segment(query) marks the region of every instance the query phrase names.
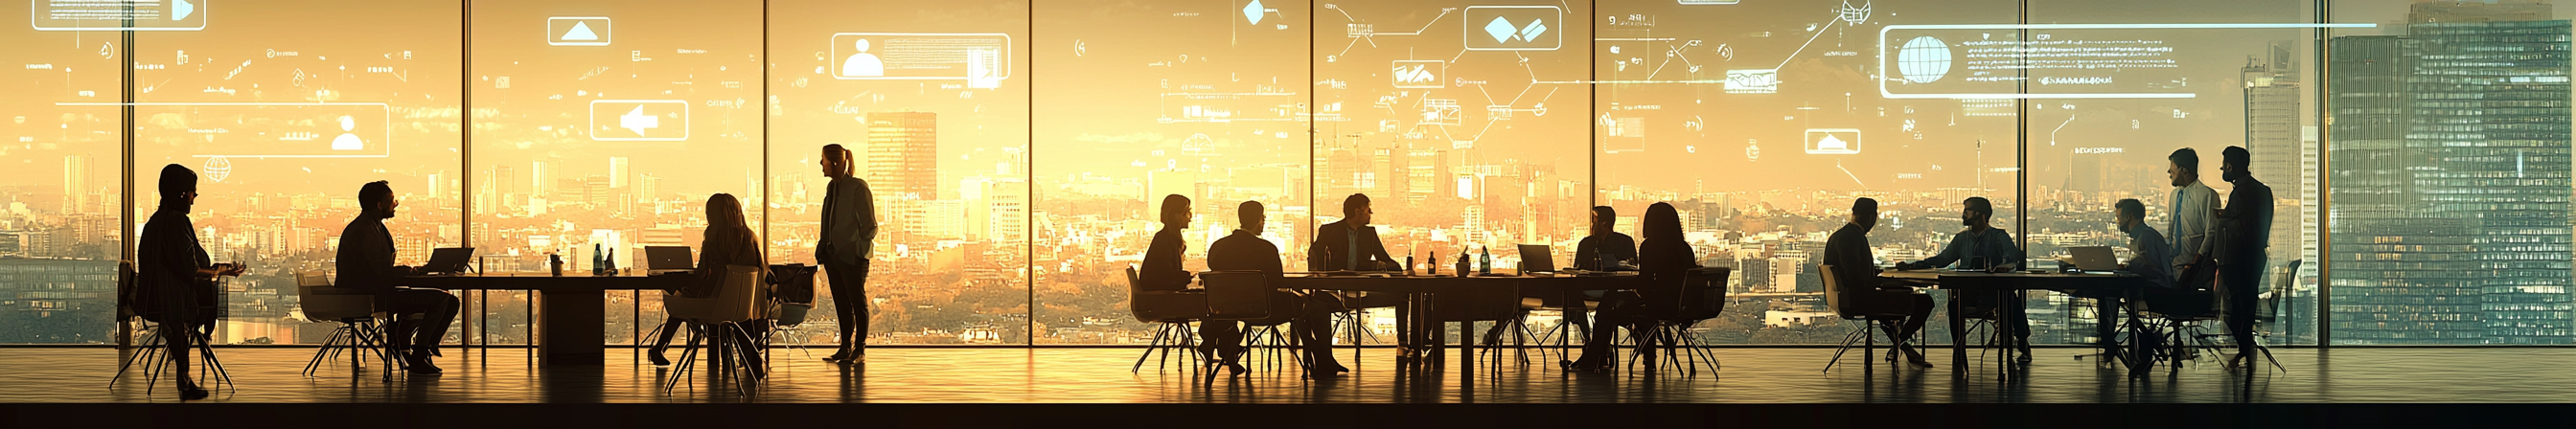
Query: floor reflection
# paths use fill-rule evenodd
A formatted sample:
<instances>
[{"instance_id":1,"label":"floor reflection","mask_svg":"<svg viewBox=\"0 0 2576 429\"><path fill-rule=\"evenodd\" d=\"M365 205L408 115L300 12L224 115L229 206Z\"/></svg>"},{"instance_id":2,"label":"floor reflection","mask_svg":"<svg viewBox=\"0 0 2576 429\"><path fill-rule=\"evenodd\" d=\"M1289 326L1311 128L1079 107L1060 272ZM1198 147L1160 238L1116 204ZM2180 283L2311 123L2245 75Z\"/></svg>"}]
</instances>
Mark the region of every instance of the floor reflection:
<instances>
[{"instance_id":1,"label":"floor reflection","mask_svg":"<svg viewBox=\"0 0 2576 429\"><path fill-rule=\"evenodd\" d=\"M2093 360L2041 360L2014 377L1991 360L1961 368L1920 369L1883 362L1847 362L1821 372L1831 349L1715 349L1725 367L1693 376L1677 370L1646 373L1642 364L1607 374L1561 372L1543 355L1522 364L1516 355L1466 368L1453 360L1425 371L1404 371L1391 350L1339 351L1357 372L1341 377L1309 380L1287 362L1209 381L1181 358L1132 371L1139 350L1114 348L879 348L862 364L838 365L795 350L772 350L772 371L747 395L737 392L732 379L699 366L694 374L677 374L615 350L604 367L532 369L521 349L495 349L490 354L449 352L443 377L406 377L385 381L374 363L352 368L345 360L327 363L312 377L300 374L313 349L295 348L218 348L235 384L215 390L215 402L860 403L1016 402L1085 403L2145 403L2406 402L2421 401L2576 402L2564 385L2576 384L2576 372L2520 370L2494 362L2549 362L2576 356L2576 350L2537 348L2457 349L2343 349L2340 363L2314 350L2276 350L2283 367L2230 372L2213 359L2175 369L2158 368L2135 378L2118 366ZM176 400L167 380L147 395L144 377L130 375L108 389L119 355L110 348L0 348L0 402L166 402ZM660 385L674 376L680 382L667 392Z\"/></svg>"}]
</instances>

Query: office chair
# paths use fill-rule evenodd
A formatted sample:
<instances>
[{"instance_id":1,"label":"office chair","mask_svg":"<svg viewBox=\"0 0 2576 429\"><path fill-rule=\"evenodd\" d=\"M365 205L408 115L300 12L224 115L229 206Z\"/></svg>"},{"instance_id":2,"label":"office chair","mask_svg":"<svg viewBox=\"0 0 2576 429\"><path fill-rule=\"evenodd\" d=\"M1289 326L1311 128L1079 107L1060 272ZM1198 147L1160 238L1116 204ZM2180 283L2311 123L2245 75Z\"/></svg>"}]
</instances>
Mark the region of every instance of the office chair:
<instances>
[{"instance_id":1,"label":"office chair","mask_svg":"<svg viewBox=\"0 0 2576 429\"><path fill-rule=\"evenodd\" d=\"M304 368L303 375L314 376L325 361L335 360L342 353L348 353L352 370L363 370L361 352L374 355L383 365L383 379L390 382L393 371L405 365L392 357L378 318L382 314L373 310L373 294L354 290L342 290L332 285L329 273L308 271L297 273L299 303L305 319L312 321L334 321L339 325Z\"/></svg>"},{"instance_id":2,"label":"office chair","mask_svg":"<svg viewBox=\"0 0 2576 429\"><path fill-rule=\"evenodd\" d=\"M1156 326L1155 332L1146 349L1131 368L1131 373L1141 370L1142 363L1160 352L1162 357L1158 362L1158 370L1169 363L1170 351L1175 348L1182 349L1185 367L1192 359L1205 360L1197 346L1196 335L1190 324L1207 316L1209 296L1203 291L1146 291L1142 289L1141 279L1135 267L1131 266L1126 268L1131 315L1138 321Z\"/></svg>"},{"instance_id":3,"label":"office chair","mask_svg":"<svg viewBox=\"0 0 2576 429\"><path fill-rule=\"evenodd\" d=\"M683 356L675 363L673 376L664 381L663 391L673 390L684 375L691 378L700 339L704 339L710 352L709 361L717 372L734 378L737 392L746 396L766 374L766 364L759 351L760 343L749 336L746 328L767 322L765 270L758 266L728 265L724 282L714 297L691 299L673 292L665 295L664 304L667 313L686 322L686 331L690 335Z\"/></svg>"},{"instance_id":4,"label":"office chair","mask_svg":"<svg viewBox=\"0 0 2576 429\"><path fill-rule=\"evenodd\" d=\"M1900 322L1908 315L1894 312L1865 312L1858 308L1858 303L1845 295L1845 286L1838 276L1834 266L1829 264L1819 264L1818 268L1827 304L1838 316L1847 322L1859 322L1862 326L1848 334L1822 372L1828 372L1855 343L1860 343L1864 352L1862 359L1865 365L1874 358L1876 336L1882 332L1894 339L1895 332L1884 332L1883 325L1888 322ZM1898 353L1891 349L1891 357Z\"/></svg>"},{"instance_id":5,"label":"office chair","mask_svg":"<svg viewBox=\"0 0 2576 429\"><path fill-rule=\"evenodd\" d=\"M1725 281L1730 272L1729 268L1711 267L1686 271L1677 285L1653 285L1640 291L1645 297L1647 323L1644 327L1650 331L1645 336L1649 343L1636 345L1637 353L1631 355L1630 364L1634 365L1640 356L1647 356L1649 369L1654 367L1652 350L1659 345L1663 350L1662 357L1667 363L1684 368L1689 375L1695 375L1703 358L1712 373L1721 368L1720 361L1692 329L1695 324L1719 316L1725 308L1726 296Z\"/></svg>"},{"instance_id":6,"label":"office chair","mask_svg":"<svg viewBox=\"0 0 2576 429\"><path fill-rule=\"evenodd\" d=\"M1247 353L1260 353L1257 366L1274 370L1279 367L1281 349L1295 349L1298 341L1279 332L1278 327L1294 321L1295 313L1280 311L1285 303L1274 302L1276 288L1269 282L1271 274L1259 271L1211 271L1199 276L1208 301L1207 315L1201 323L1218 322L1241 322L1245 324L1244 340ZM1220 368L1213 364L1218 360L1211 356L1206 366L1207 384L1212 385ZM1287 359L1311 377L1311 371L1295 352Z\"/></svg>"}]
</instances>

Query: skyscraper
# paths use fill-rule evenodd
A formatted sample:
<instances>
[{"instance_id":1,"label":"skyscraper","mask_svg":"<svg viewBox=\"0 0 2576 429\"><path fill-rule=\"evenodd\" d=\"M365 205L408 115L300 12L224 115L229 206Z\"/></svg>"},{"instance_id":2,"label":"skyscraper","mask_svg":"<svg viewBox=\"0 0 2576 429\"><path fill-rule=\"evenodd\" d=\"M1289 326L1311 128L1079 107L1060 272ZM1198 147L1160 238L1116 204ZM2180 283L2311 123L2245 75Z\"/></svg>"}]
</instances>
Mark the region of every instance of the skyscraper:
<instances>
[{"instance_id":1,"label":"skyscraper","mask_svg":"<svg viewBox=\"0 0 2576 429\"><path fill-rule=\"evenodd\" d=\"M2250 156L2249 173L2272 188L2275 196L2294 198L2302 193L2300 178L2302 125L2300 99L2302 90L2294 74L2274 70L2270 64L2285 62L2275 57L2274 61L2254 61L2243 69L2245 144ZM2306 217L2305 206L2277 207L2268 242L2275 244L2268 251L2268 267L2285 267L2288 261L2298 258L2299 220ZM2282 55L2283 49L2273 49L2271 55Z\"/></svg>"},{"instance_id":2,"label":"skyscraper","mask_svg":"<svg viewBox=\"0 0 2576 429\"><path fill-rule=\"evenodd\" d=\"M2334 120L2331 127L2334 274L2333 331L2339 342L2370 344L2566 344L2576 340L2576 320L2570 319L2570 170L2568 21L2495 21L2549 16L2546 4L2518 0L2502 4L2416 3L2406 35L2336 37L2330 72Z\"/></svg>"},{"instance_id":3,"label":"skyscraper","mask_svg":"<svg viewBox=\"0 0 2576 429\"><path fill-rule=\"evenodd\" d=\"M918 210L908 210L912 201L934 200L938 198L936 114L928 112L875 112L867 114L866 179L878 202L878 212L908 217L925 213ZM911 242L910 233L902 228L923 224L919 219L892 219L894 243Z\"/></svg>"},{"instance_id":4,"label":"skyscraper","mask_svg":"<svg viewBox=\"0 0 2576 429\"><path fill-rule=\"evenodd\" d=\"M89 182L91 177L90 158L86 155L75 154L64 156L64 179L63 183L64 201L60 211L64 213L84 213L93 207L89 198L91 189Z\"/></svg>"}]
</instances>

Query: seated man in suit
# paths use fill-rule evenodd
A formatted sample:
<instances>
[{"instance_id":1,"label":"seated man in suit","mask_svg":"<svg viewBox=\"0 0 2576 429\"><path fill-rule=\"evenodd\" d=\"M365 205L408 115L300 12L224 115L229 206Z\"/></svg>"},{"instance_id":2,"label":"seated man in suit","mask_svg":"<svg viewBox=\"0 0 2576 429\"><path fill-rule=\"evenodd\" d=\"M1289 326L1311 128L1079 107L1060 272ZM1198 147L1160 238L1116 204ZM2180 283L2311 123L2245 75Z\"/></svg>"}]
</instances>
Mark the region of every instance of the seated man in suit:
<instances>
[{"instance_id":1,"label":"seated man in suit","mask_svg":"<svg viewBox=\"0 0 2576 429\"><path fill-rule=\"evenodd\" d=\"M1377 271L1402 269L1400 261L1390 256L1379 239L1376 230L1368 226L1373 214L1369 198L1363 194L1354 194L1347 197L1343 206L1344 219L1320 226L1313 244L1310 248L1309 262L1311 271Z\"/></svg>"},{"instance_id":2,"label":"seated man in suit","mask_svg":"<svg viewBox=\"0 0 2576 429\"><path fill-rule=\"evenodd\" d=\"M1338 363L1331 351L1333 337L1331 315L1344 310L1338 298L1329 294L1302 295L1286 291L1274 291L1271 300L1274 314L1296 314L1292 332L1303 345L1304 361L1315 376L1335 376L1350 371ZM1238 215L1240 227L1212 244L1208 252L1208 264L1212 271L1260 271L1276 276L1284 273L1282 254L1277 246L1259 236L1267 217L1264 206L1256 201L1247 201L1239 205ZM1208 343L1216 345L1221 359L1228 368L1239 374L1245 370L1236 362L1243 348L1241 331L1237 321L1202 321L1202 335Z\"/></svg>"},{"instance_id":3,"label":"seated man in suit","mask_svg":"<svg viewBox=\"0 0 2576 429\"><path fill-rule=\"evenodd\" d=\"M1850 221L1831 235L1825 247L1822 265L1834 265L1835 272L1829 272L1841 286L1842 300L1862 313L1896 313L1908 315L1899 323L1888 323L1887 329L1893 337L1893 348L1902 352L1913 365L1924 368L1932 367L1918 346L1909 342L1924 326L1934 304L1930 295L1913 293L1907 285L1879 277L1867 234L1875 225L1878 215L1878 202L1870 198L1859 198L1853 203Z\"/></svg>"},{"instance_id":4,"label":"seated man in suit","mask_svg":"<svg viewBox=\"0 0 2576 429\"><path fill-rule=\"evenodd\" d=\"M1993 210L1990 201L1982 197L1970 197L1963 201L1962 222L1967 228L1956 234L1938 255L1910 264L1899 264L1898 269L1921 269L1947 267L1963 270L1979 270L2004 273L2018 268L2024 259L2023 252L2008 233L1991 225ZM1967 296L1962 307L1994 308L1998 323L2006 325L2017 351L2021 353L2017 360L2025 364L2032 360L2028 343L2029 327L2025 313L2025 303L2017 293L2000 293L1995 296Z\"/></svg>"},{"instance_id":5,"label":"seated man in suit","mask_svg":"<svg viewBox=\"0 0 2576 429\"><path fill-rule=\"evenodd\" d=\"M414 375L437 375L442 371L433 364L431 358L461 308L459 298L439 289L416 289L397 287L401 277L418 273L413 267L395 265L396 253L394 242L383 222L395 216L399 203L386 181L375 181L363 185L358 197L363 210L343 231L337 250L335 283L337 287L361 289L374 292L376 310L396 315L396 321L387 326L385 334L389 348L399 354Z\"/></svg>"}]
</instances>

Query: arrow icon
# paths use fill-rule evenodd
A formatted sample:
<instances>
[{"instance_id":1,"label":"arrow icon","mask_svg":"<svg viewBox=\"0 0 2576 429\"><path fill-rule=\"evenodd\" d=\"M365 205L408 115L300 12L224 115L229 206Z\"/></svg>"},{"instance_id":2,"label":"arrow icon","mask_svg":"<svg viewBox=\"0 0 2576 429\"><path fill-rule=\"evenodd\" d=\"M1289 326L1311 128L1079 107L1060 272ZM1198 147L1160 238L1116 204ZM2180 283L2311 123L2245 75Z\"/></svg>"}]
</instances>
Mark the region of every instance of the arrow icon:
<instances>
[{"instance_id":1,"label":"arrow icon","mask_svg":"<svg viewBox=\"0 0 2576 429\"><path fill-rule=\"evenodd\" d=\"M645 129L651 129L658 128L659 116L643 114L643 106L639 105L629 112L619 117L620 127L628 129L641 136L645 135Z\"/></svg>"}]
</instances>

